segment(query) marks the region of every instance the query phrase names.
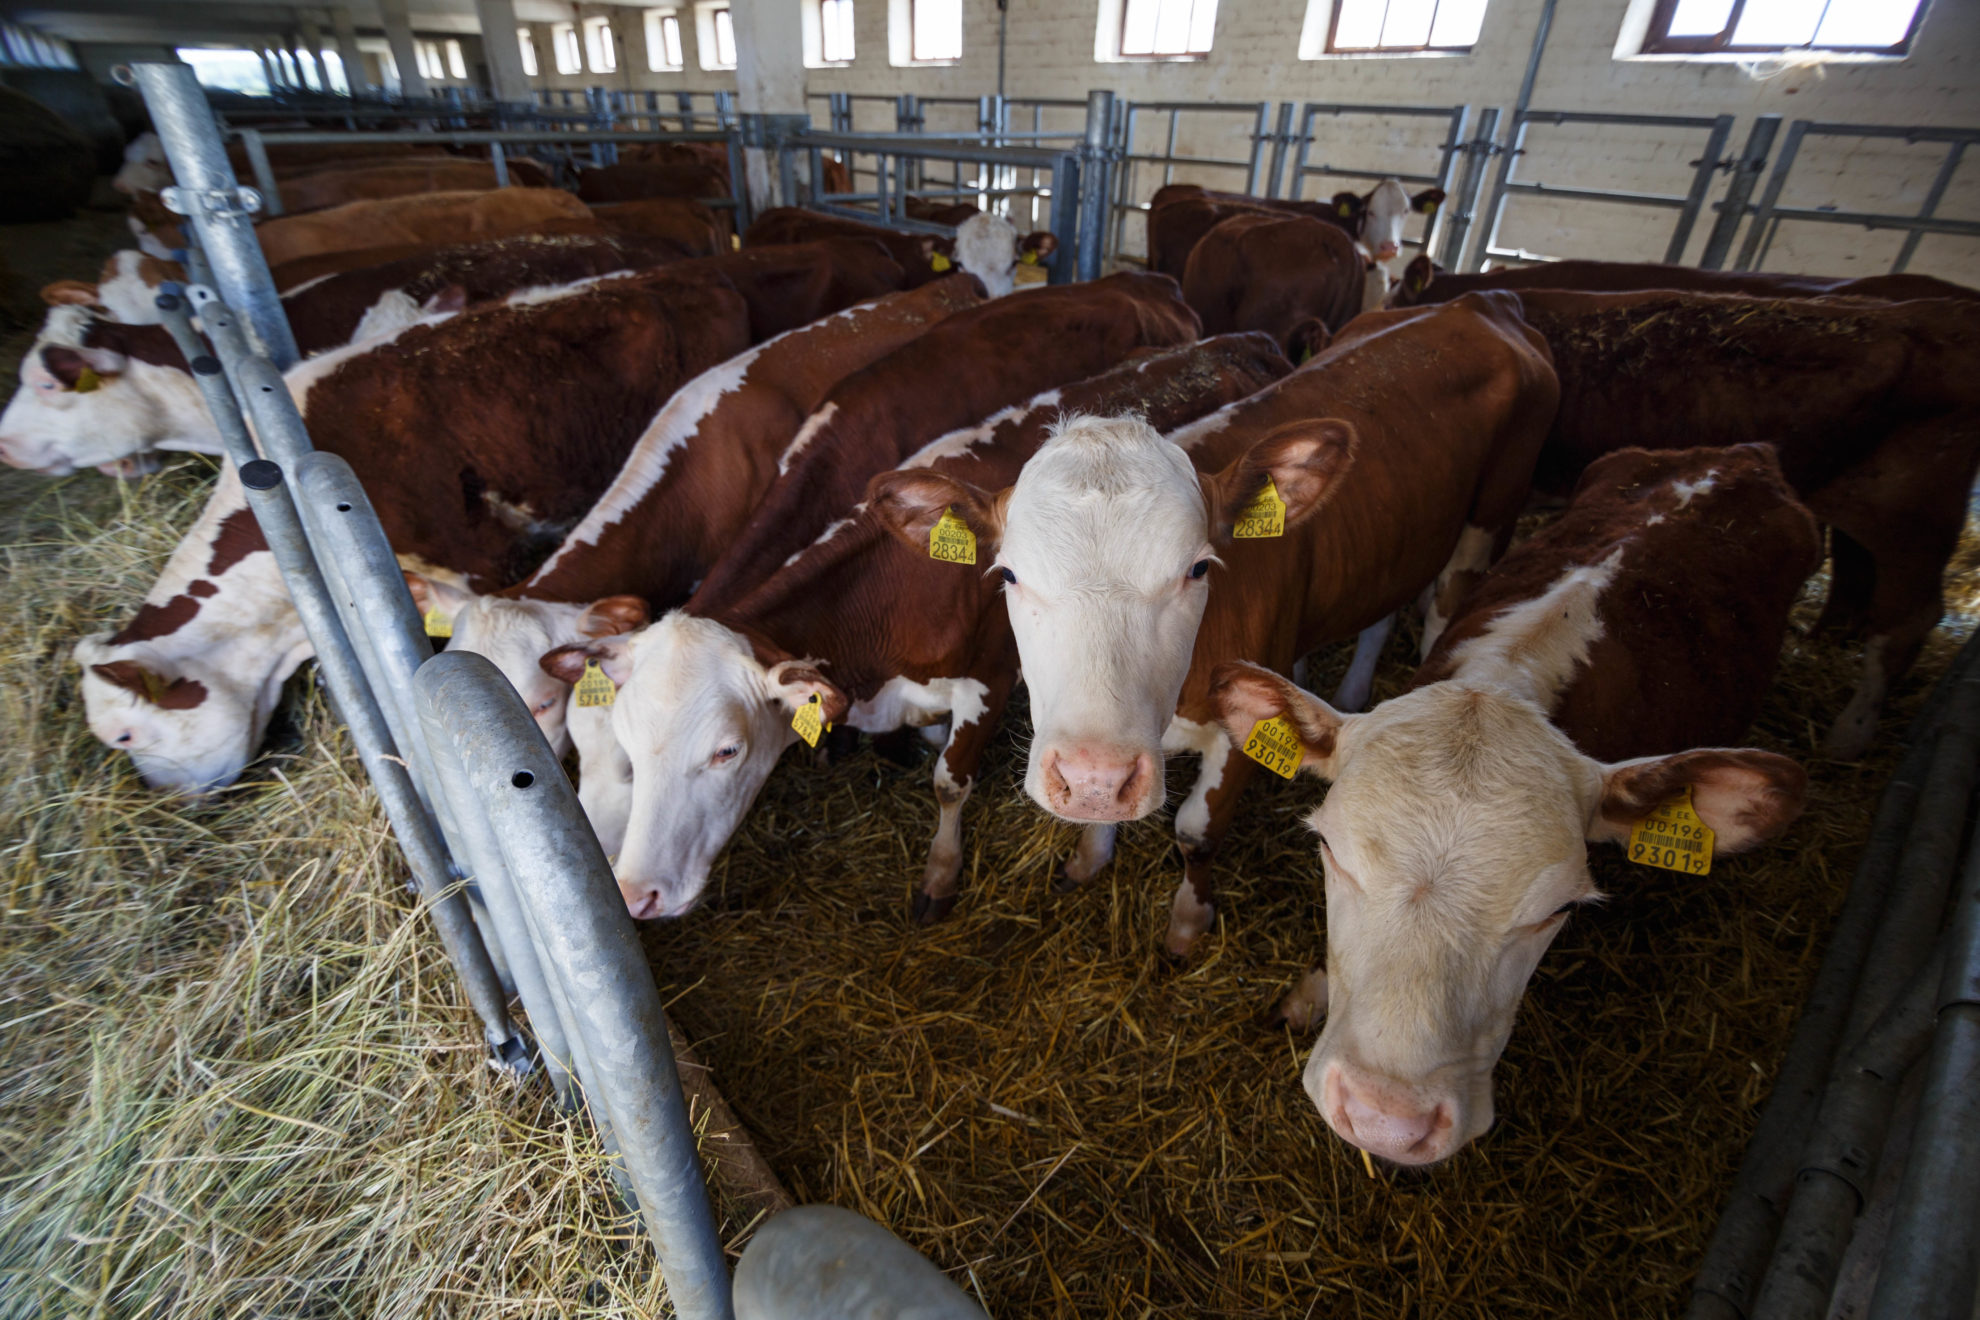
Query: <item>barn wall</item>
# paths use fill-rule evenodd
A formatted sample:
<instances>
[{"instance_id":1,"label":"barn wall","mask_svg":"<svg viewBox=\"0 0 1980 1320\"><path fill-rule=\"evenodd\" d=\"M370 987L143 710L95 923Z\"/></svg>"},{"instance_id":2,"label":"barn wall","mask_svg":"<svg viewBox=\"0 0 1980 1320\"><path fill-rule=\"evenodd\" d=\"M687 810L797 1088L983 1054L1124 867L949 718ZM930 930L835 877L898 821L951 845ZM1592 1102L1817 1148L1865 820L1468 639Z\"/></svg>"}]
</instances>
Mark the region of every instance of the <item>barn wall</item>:
<instances>
[{"instance_id":1,"label":"barn wall","mask_svg":"<svg viewBox=\"0 0 1980 1320\"><path fill-rule=\"evenodd\" d=\"M1205 101L1314 100L1383 103L1513 105L1541 10L1541 0L1492 0L1476 48L1468 55L1298 58L1307 0L1223 0L1210 57L1186 62L1097 62L1093 56L1100 1L1011 0L1005 90L1013 97L1083 97L1089 87L1109 87L1128 99ZM1614 58L1628 5L1616 0L1561 0L1535 90L1534 107L1653 114L1735 114L1734 151L1757 113L1847 122L1980 126L1980 5L1968 0L1933 0L1908 59L1830 63L1755 77L1735 63ZM1704 144L1703 132L1544 127L1533 130L1521 175L1566 186L1682 193ZM807 91L974 96L996 90L997 12L990 0L968 0L962 59L952 66L895 67L889 61L887 0L858 0L857 58L850 66L809 70ZM1804 149L1783 203L1843 209L1910 210L1922 202L1943 150L1892 142L1838 140ZM1594 203L1516 199L1502 240L1543 254L1661 260L1675 213ZM1769 268L1855 275L1886 270L1903 236L1827 225L1784 224L1766 263ZM1393 119L1332 124L1315 156L1351 169L1434 169L1442 125ZM648 73L639 10L618 10L623 56L618 74L557 76L550 63L547 26L537 36L547 73L536 85L711 89L733 87L733 74L701 70L696 59L692 2L680 6L688 64L683 73ZM1184 118L1179 145L1191 154L1245 157L1249 123L1237 115ZM1911 268L1980 284L1980 240L1926 237ZM1980 216L1980 160L1957 175L1940 212L1955 217ZM858 128L892 128L891 111L878 105L860 107ZM1241 175L1205 169L1176 177L1236 187ZM971 117L959 110L931 116L931 128L960 127ZM1347 181L1308 179L1304 195L1326 194ZM1709 215L1696 227L1688 258L1695 259L1710 226ZM1144 170L1139 191L1145 197L1161 180Z\"/></svg>"}]
</instances>

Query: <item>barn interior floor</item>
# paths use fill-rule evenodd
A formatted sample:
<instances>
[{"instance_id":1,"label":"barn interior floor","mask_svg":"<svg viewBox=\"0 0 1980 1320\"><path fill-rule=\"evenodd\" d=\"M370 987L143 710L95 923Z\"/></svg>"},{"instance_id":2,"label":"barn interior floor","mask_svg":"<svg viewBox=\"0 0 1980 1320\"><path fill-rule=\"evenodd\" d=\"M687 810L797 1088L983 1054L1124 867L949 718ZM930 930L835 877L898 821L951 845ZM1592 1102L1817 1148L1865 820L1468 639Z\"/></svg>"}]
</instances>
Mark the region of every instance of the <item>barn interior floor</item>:
<instances>
[{"instance_id":1,"label":"barn interior floor","mask_svg":"<svg viewBox=\"0 0 1980 1320\"><path fill-rule=\"evenodd\" d=\"M1813 750L1853 679L1852 647L1792 634L1753 741L1810 763L1811 808L1781 845L1689 879L1594 856L1606 903L1573 918L1535 976L1498 1077L1498 1127L1445 1167L1411 1175L1367 1166L1323 1126L1297 1083L1306 1042L1253 1020L1324 947L1314 844L1300 822L1321 792L1310 780L1253 790L1219 864L1220 920L1185 968L1156 955L1176 868L1164 818L1124 828L1114 864L1080 891L1058 893L1052 879L1073 838L1021 796L1022 718L999 739L968 809L963 898L948 922L923 930L906 913L934 815L924 766L902 768L867 749L835 766L788 754L722 862L704 908L643 932L666 1000L795 1194L869 1212L927 1253L1000 1316L1675 1316L1824 944L1904 723L1974 622L1980 575L1972 538L1948 582L1953 612L1888 709L1877 753L1860 766L1823 762ZM203 499L211 464L187 457L141 483L0 473L0 898L0 1315L643 1316L665 1313L646 1247L612 1206L605 1171L583 1127L492 1074L354 758L311 681L293 683L266 756L236 788L196 805L160 800L84 728L69 647L126 615ZM91 213L41 270L0 234L22 278L91 277L110 234ZM1393 693L1408 669L1399 637L1379 679ZM1335 652L1312 675L1328 691L1346 655ZM749 1226L722 1206L734 1242Z\"/></svg>"}]
</instances>

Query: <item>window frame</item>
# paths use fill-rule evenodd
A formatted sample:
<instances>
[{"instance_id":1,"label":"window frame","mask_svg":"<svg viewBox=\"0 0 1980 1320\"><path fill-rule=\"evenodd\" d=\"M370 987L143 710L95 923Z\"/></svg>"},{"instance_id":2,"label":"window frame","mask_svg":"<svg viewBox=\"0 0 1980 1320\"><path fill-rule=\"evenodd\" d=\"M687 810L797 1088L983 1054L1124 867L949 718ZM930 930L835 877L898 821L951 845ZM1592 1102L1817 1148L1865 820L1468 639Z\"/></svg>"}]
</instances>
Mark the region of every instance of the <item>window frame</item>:
<instances>
[{"instance_id":1,"label":"window frame","mask_svg":"<svg viewBox=\"0 0 1980 1320\"><path fill-rule=\"evenodd\" d=\"M685 71L685 44L681 34L680 13L677 7L662 6L645 9L642 13L643 27L647 48L648 71L654 73L677 73ZM670 24L673 36L673 51L679 58L669 62L667 34Z\"/></svg>"},{"instance_id":2,"label":"window frame","mask_svg":"<svg viewBox=\"0 0 1980 1320\"><path fill-rule=\"evenodd\" d=\"M415 64L418 75L427 82L445 81L445 58L439 40L427 38L415 38ZM301 60L296 60L299 74Z\"/></svg>"},{"instance_id":3,"label":"window frame","mask_svg":"<svg viewBox=\"0 0 1980 1320\"><path fill-rule=\"evenodd\" d=\"M442 45L445 58L445 65L450 80L459 81L467 81L467 72L463 47L458 38L447 38Z\"/></svg>"},{"instance_id":4,"label":"window frame","mask_svg":"<svg viewBox=\"0 0 1980 1320\"><path fill-rule=\"evenodd\" d=\"M854 0L818 0L817 9L819 29L819 45L818 56L821 64L827 66L843 66L855 63L857 50L856 33L852 30L856 23ZM827 14L841 4L846 8L849 20L847 37L851 48L842 53L834 52L830 47L833 26Z\"/></svg>"},{"instance_id":5,"label":"window frame","mask_svg":"<svg viewBox=\"0 0 1980 1320\"><path fill-rule=\"evenodd\" d=\"M1804 51L1816 54L1878 55L1899 58L1908 56L1931 0L1919 0L1903 38L1894 45L1881 47L1817 45L1812 41L1798 45L1732 45L1731 37L1741 21L1747 0L1733 0L1726 23L1719 33L1708 36L1671 36L1668 29L1682 0L1656 0L1638 53L1645 55L1721 55L1762 57ZM1815 27L1817 34L1828 6L1834 0L1824 0L1822 16L1818 16Z\"/></svg>"},{"instance_id":6,"label":"window frame","mask_svg":"<svg viewBox=\"0 0 1980 1320\"><path fill-rule=\"evenodd\" d=\"M581 20L585 66L589 72L601 74L616 73L619 67L618 44L609 16L592 16Z\"/></svg>"},{"instance_id":7,"label":"window frame","mask_svg":"<svg viewBox=\"0 0 1980 1320\"><path fill-rule=\"evenodd\" d=\"M559 76L580 76L584 71L582 41L574 22L565 21L553 24L551 28L551 39L554 68ZM570 60L570 67L565 66L567 53ZM570 41L567 50L566 37Z\"/></svg>"},{"instance_id":8,"label":"window frame","mask_svg":"<svg viewBox=\"0 0 1980 1320\"><path fill-rule=\"evenodd\" d=\"M1463 55L1472 53L1476 48L1476 42L1462 46L1436 45L1427 43L1416 45L1389 45L1379 44L1363 47L1340 48L1336 40L1338 26L1348 0L1331 0L1329 17L1321 54L1328 56L1369 56L1426 54L1437 55ZM1437 0L1432 10L1430 31L1434 33L1437 13L1444 0ZM1385 26L1389 8L1394 0L1383 0L1383 17ZM1487 0L1488 11L1492 0Z\"/></svg>"},{"instance_id":9,"label":"window frame","mask_svg":"<svg viewBox=\"0 0 1980 1320\"><path fill-rule=\"evenodd\" d=\"M540 76L541 66L534 43L533 31L529 26L519 25L517 29L517 39L524 76L532 78Z\"/></svg>"},{"instance_id":10,"label":"window frame","mask_svg":"<svg viewBox=\"0 0 1980 1320\"><path fill-rule=\"evenodd\" d=\"M1134 0L1120 0L1118 21L1114 35L1114 56L1120 62L1181 62L1206 60L1210 55L1215 36L1215 23L1213 15L1211 42L1202 51L1188 50L1180 53L1130 52L1126 49L1128 19ZM1220 0L1184 0L1190 7L1192 21L1189 26L1193 28L1194 10L1196 5L1207 2L1216 8ZM1170 0L1153 0L1158 6ZM1340 8L1337 0L1334 9Z\"/></svg>"},{"instance_id":11,"label":"window frame","mask_svg":"<svg viewBox=\"0 0 1980 1320\"><path fill-rule=\"evenodd\" d=\"M907 50L910 64L928 66L956 65L962 61L964 49L964 27L963 0L954 0L956 11L956 49L953 55L922 55L918 47L919 28L916 19L917 9L922 0L907 0Z\"/></svg>"}]
</instances>

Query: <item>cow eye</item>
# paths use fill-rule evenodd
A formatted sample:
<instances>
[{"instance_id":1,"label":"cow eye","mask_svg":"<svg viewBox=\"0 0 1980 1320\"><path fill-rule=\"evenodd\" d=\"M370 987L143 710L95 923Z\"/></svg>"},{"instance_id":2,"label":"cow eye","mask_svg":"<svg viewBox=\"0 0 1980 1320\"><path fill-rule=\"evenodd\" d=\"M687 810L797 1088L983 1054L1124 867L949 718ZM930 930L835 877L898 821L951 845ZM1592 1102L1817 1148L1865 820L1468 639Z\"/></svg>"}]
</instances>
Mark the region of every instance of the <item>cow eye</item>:
<instances>
[{"instance_id":1,"label":"cow eye","mask_svg":"<svg viewBox=\"0 0 1980 1320\"><path fill-rule=\"evenodd\" d=\"M1014 573L1009 568L1000 566L998 571L1005 582L1009 585L1017 585L1017 579Z\"/></svg>"},{"instance_id":2,"label":"cow eye","mask_svg":"<svg viewBox=\"0 0 1980 1320\"><path fill-rule=\"evenodd\" d=\"M739 744L732 744L721 747L714 753L713 760L717 763L730 762L740 754L741 748Z\"/></svg>"},{"instance_id":3,"label":"cow eye","mask_svg":"<svg viewBox=\"0 0 1980 1320\"><path fill-rule=\"evenodd\" d=\"M1190 580L1200 580L1205 577L1210 567L1210 562L1207 558L1196 562L1192 567L1189 573Z\"/></svg>"},{"instance_id":4,"label":"cow eye","mask_svg":"<svg viewBox=\"0 0 1980 1320\"><path fill-rule=\"evenodd\" d=\"M133 740L133 734L127 730L117 738L116 742L121 745L129 745Z\"/></svg>"}]
</instances>

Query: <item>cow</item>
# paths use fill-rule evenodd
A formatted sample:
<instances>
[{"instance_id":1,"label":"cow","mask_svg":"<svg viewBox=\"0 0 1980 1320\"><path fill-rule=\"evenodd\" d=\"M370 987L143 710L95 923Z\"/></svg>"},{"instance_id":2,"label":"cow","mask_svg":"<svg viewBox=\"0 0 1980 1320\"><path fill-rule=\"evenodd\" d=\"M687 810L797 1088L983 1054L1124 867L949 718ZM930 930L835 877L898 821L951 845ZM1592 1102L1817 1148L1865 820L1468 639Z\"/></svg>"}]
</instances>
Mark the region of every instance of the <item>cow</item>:
<instances>
[{"instance_id":1,"label":"cow","mask_svg":"<svg viewBox=\"0 0 1980 1320\"><path fill-rule=\"evenodd\" d=\"M1523 267L1509 267L1478 274L1451 274L1435 266L1427 255L1419 255L1406 266L1402 278L1386 297L1390 307L1417 306L1446 301L1467 292L1484 289L1544 289L1610 292L1664 290L1745 295L1772 298L1841 296L1900 301L1934 298L1980 299L1980 291L1929 276L1907 273L1860 277L1823 277L1770 272L1722 272L1665 264L1566 260Z\"/></svg>"},{"instance_id":2,"label":"cow","mask_svg":"<svg viewBox=\"0 0 1980 1320\"><path fill-rule=\"evenodd\" d=\"M1209 695L1226 737L1277 756L1281 773L1306 772L1331 783L1324 805L1307 818L1320 840L1326 894L1327 968L1306 978L1282 1009L1302 1029L1326 1012L1326 1026L1304 1069L1304 1086L1330 1127L1358 1148L1407 1166L1443 1161L1491 1127L1494 1116L1492 1079L1527 979L1572 912L1598 899L1586 857L1589 843L1629 844L1629 854L1692 874L1779 836L1803 809L1806 772L1791 758L1738 746L1767 691L1796 593L1821 561L1820 529L1789 488L1768 446L1614 453L1592 465L1564 516L1510 553L1472 591L1405 693L1362 715L1344 715L1268 670L1238 661L1217 666ZM1631 834L1671 802L1674 828Z\"/></svg>"},{"instance_id":3,"label":"cow","mask_svg":"<svg viewBox=\"0 0 1980 1320\"><path fill-rule=\"evenodd\" d=\"M1065 868L1068 881L1086 881L1110 858L1113 824L1146 816L1162 803L1164 752L1196 751L1203 764L1174 824L1185 865L1165 945L1181 958L1212 922L1211 863L1254 764L1223 737L1208 698L1212 669L1226 659L1254 659L1282 673L1320 644L1353 636L1430 587L1429 636L1434 637L1465 590L1509 539L1559 395L1544 340L1522 322L1511 295L1476 295L1445 305L1451 315L1337 343L1282 381L1165 438L1131 417L1071 420L1002 493L933 477L888 504L905 535L922 537L950 509L967 524L1002 579L1030 698L1033 728L1024 786L1035 802L1063 820L1103 825Z\"/></svg>"},{"instance_id":4,"label":"cow","mask_svg":"<svg viewBox=\"0 0 1980 1320\"><path fill-rule=\"evenodd\" d=\"M498 182L491 162L465 158L430 156L399 161L351 164L295 175L278 182L285 214L298 214L353 202L433 192L496 189ZM508 165L512 186L547 187L552 183L547 173L533 161L518 159Z\"/></svg>"},{"instance_id":5,"label":"cow","mask_svg":"<svg viewBox=\"0 0 1980 1320\"><path fill-rule=\"evenodd\" d=\"M611 482L642 430L676 387L760 339L899 286L901 271L881 251L860 243L828 243L771 254L739 254L685 262L520 304L425 318L392 337L334 350L292 368L286 379L317 447L345 457L361 476L392 545L416 567L451 572L472 589L489 590L523 578ZM147 784L181 793L202 793L232 782L247 764L283 684L308 650L282 586L230 473L133 618L120 632L86 637L76 647L91 728L105 743L130 752Z\"/></svg>"},{"instance_id":6,"label":"cow","mask_svg":"<svg viewBox=\"0 0 1980 1320\"><path fill-rule=\"evenodd\" d=\"M711 163L690 161L633 161L579 171L576 195L586 202L620 202L656 197L672 197L699 200L724 198L729 195L727 164L725 159L719 166Z\"/></svg>"},{"instance_id":7,"label":"cow","mask_svg":"<svg viewBox=\"0 0 1980 1320\"><path fill-rule=\"evenodd\" d=\"M893 485L939 471L979 483L1009 481L1063 415L1145 407L1152 425L1177 426L1284 375L1290 368L1262 336L1232 336L1132 358L1099 375L1047 391L932 442L874 481L876 491L751 590L722 601L700 592L691 606L636 634L567 646L544 657L545 668L572 682L592 666L619 687L606 725L581 741L581 799L618 856L620 888L635 917L678 916L698 902L714 858L732 834L784 749L797 740L792 718L815 697L823 718L874 734L914 725L941 736L933 776L940 817L912 910L922 922L938 920L953 906L961 863L961 812L1017 674L1016 656L995 580L967 561L933 559L927 537L910 544L896 538L883 510Z\"/></svg>"},{"instance_id":8,"label":"cow","mask_svg":"<svg viewBox=\"0 0 1980 1320\"><path fill-rule=\"evenodd\" d=\"M1014 290L1016 265L1041 263L1057 249L1057 237L1043 230L1019 237L1014 226L1002 217L981 213L964 219L953 240L936 234L909 233L842 217L789 207L768 209L753 222L743 237L745 247L810 241L825 235L870 237L885 244L915 282L936 278L953 265L979 277L992 297L1003 297Z\"/></svg>"},{"instance_id":9,"label":"cow","mask_svg":"<svg viewBox=\"0 0 1980 1320\"><path fill-rule=\"evenodd\" d=\"M1190 251L1212 227L1235 214L1261 212L1304 215L1337 226L1362 246L1379 266L1386 266L1399 253L1408 217L1414 212L1432 216L1446 195L1434 187L1410 197L1396 179L1383 180L1369 194L1339 193L1329 202L1275 199L1212 191L1193 184L1168 184L1153 194L1147 215L1148 268L1181 279Z\"/></svg>"},{"instance_id":10,"label":"cow","mask_svg":"<svg viewBox=\"0 0 1980 1320\"><path fill-rule=\"evenodd\" d=\"M69 279L54 281L41 289L40 296L48 307L83 306L101 309L109 318L131 324L154 324L161 318L155 299L166 282L183 282L186 274L176 263L156 258L128 248L114 253L106 260L97 283Z\"/></svg>"},{"instance_id":11,"label":"cow","mask_svg":"<svg viewBox=\"0 0 1980 1320\"><path fill-rule=\"evenodd\" d=\"M732 225L726 212L717 212L693 200L665 197L590 205L593 219L607 232L626 236L658 239L675 244L687 255L716 255L731 248Z\"/></svg>"},{"instance_id":12,"label":"cow","mask_svg":"<svg viewBox=\"0 0 1980 1320\"><path fill-rule=\"evenodd\" d=\"M1961 534L1980 450L1980 306L1969 300L1931 300L1887 304L1854 300L1770 300L1677 292L1595 293L1531 289L1518 294L1523 316L1550 344L1561 385L1561 406L1534 475L1539 490L1563 495L1595 457L1622 447L1664 448L1766 441L1776 444L1787 480L1830 533L1834 572L1821 629L1866 635L1862 677L1829 731L1823 751L1836 759L1856 759L1869 746L1888 686L1905 676L1942 612L1941 577ZM1419 311L1369 312L1344 337L1375 332Z\"/></svg>"},{"instance_id":13,"label":"cow","mask_svg":"<svg viewBox=\"0 0 1980 1320\"><path fill-rule=\"evenodd\" d=\"M423 616L445 618L451 647L489 657L529 703L547 740L561 752L566 749L564 685L539 668L539 657L556 647L600 634L587 631L587 606L606 597L628 597L661 611L683 603L724 550L735 543L777 472L778 460L804 423L838 381L924 333L937 322L977 304L981 296L970 277L959 275L853 307L759 344L685 384L651 420L611 484L529 579L487 596L412 572L407 580Z\"/></svg>"},{"instance_id":14,"label":"cow","mask_svg":"<svg viewBox=\"0 0 1980 1320\"><path fill-rule=\"evenodd\" d=\"M398 243L467 242L528 234L549 220L590 220L589 211L580 200L556 189L510 188L475 192L442 192L349 203L305 215L275 217L256 226L256 236L270 266L317 254Z\"/></svg>"},{"instance_id":15,"label":"cow","mask_svg":"<svg viewBox=\"0 0 1980 1320\"><path fill-rule=\"evenodd\" d=\"M354 139L346 143L303 144L271 143L265 146L272 170L278 179L335 165L361 161L373 163L411 157L444 157L442 146L424 147L401 143L378 143ZM155 133L147 131L132 139L125 147L124 162L112 179L112 187L129 196L161 190L175 182L162 144ZM234 142L227 147L230 164L238 178L252 181L251 161L243 144Z\"/></svg>"},{"instance_id":16,"label":"cow","mask_svg":"<svg viewBox=\"0 0 1980 1320\"><path fill-rule=\"evenodd\" d=\"M1234 215L1214 226L1191 250L1182 281L1184 298L1202 318L1206 334L1256 330L1271 334L1291 360L1304 361L1325 346L1330 335L1368 307L1379 306L1387 285L1378 267L1341 228L1305 216L1259 212Z\"/></svg>"},{"instance_id":17,"label":"cow","mask_svg":"<svg viewBox=\"0 0 1980 1320\"><path fill-rule=\"evenodd\" d=\"M177 343L161 325L128 325L104 318L87 306L65 306L54 309L23 366L23 385L0 418L0 461L57 476L90 464L124 475L132 457L158 450L222 453L221 441ZM283 297L282 306L300 350L308 355L391 331L428 315L618 272L649 268L679 258L671 244L609 238L520 238L441 249L425 256L325 277ZM84 369L90 371L90 388L78 391Z\"/></svg>"}]
</instances>

